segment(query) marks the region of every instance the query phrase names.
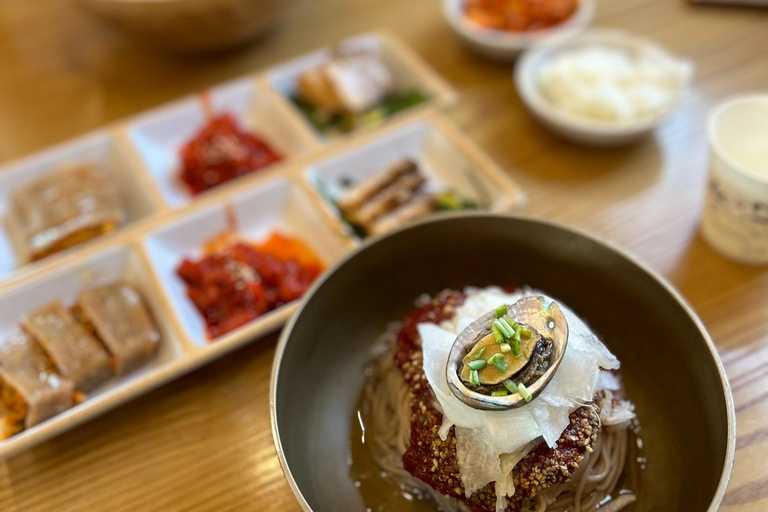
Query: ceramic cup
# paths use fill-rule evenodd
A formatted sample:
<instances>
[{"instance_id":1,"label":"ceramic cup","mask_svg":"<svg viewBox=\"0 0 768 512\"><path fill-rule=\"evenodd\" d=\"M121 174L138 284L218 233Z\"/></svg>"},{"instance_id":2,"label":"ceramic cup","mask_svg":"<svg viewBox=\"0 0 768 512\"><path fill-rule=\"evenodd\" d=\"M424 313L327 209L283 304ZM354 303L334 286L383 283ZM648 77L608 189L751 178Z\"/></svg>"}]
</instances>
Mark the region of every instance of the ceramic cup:
<instances>
[{"instance_id":1,"label":"ceramic cup","mask_svg":"<svg viewBox=\"0 0 768 512\"><path fill-rule=\"evenodd\" d=\"M756 265L768 265L768 94L737 97L726 101L712 111L708 121L708 131L710 151L709 178L701 227L703 237L716 251L737 262Z\"/></svg>"}]
</instances>

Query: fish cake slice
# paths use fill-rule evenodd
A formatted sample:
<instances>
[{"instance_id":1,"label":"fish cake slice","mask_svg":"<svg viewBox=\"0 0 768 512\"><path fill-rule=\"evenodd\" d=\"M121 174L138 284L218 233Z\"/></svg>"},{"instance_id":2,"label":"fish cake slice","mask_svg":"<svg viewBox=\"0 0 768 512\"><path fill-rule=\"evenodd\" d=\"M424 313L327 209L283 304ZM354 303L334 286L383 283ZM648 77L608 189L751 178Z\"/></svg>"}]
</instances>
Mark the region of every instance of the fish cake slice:
<instances>
[{"instance_id":1,"label":"fish cake slice","mask_svg":"<svg viewBox=\"0 0 768 512\"><path fill-rule=\"evenodd\" d=\"M125 221L125 213L121 205L117 188L102 171L92 166L84 165L59 169L36 179L13 192L9 217L12 228L26 251L29 259L34 261L114 230Z\"/></svg>"},{"instance_id":2,"label":"fish cake slice","mask_svg":"<svg viewBox=\"0 0 768 512\"><path fill-rule=\"evenodd\" d=\"M139 292L127 283L118 282L81 292L78 303L83 319L91 324L96 334L106 347L112 357L113 370L120 375L124 375L152 358L158 349L160 338L160 334Z\"/></svg>"},{"instance_id":3,"label":"fish cake slice","mask_svg":"<svg viewBox=\"0 0 768 512\"><path fill-rule=\"evenodd\" d=\"M76 389L85 392L94 388L110 376L110 357L103 345L81 325L63 305L57 300L44 305L27 315L22 322L22 328L40 344L49 356L61 374L74 382Z\"/></svg>"},{"instance_id":4,"label":"fish cake slice","mask_svg":"<svg viewBox=\"0 0 768 512\"><path fill-rule=\"evenodd\" d=\"M38 343L26 334L19 333L7 339L0 341L0 399L4 412L4 421L0 431L1 440L33 426L68 409L74 405L75 388L72 382L58 374L50 360Z\"/></svg>"}]
</instances>

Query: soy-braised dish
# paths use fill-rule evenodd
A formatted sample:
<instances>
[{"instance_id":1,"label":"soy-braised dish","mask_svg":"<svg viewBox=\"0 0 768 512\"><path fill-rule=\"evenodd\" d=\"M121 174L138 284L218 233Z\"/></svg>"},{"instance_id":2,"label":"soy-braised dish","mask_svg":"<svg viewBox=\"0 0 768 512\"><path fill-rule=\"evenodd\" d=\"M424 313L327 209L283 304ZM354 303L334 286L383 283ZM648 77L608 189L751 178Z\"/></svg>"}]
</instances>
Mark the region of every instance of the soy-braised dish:
<instances>
[{"instance_id":1,"label":"soy-braised dish","mask_svg":"<svg viewBox=\"0 0 768 512\"><path fill-rule=\"evenodd\" d=\"M450 290L417 299L417 307L399 323L391 325L374 345L375 357L366 371L366 381L352 429L351 450L351 474L366 506L381 511L438 509L449 512L557 512L599 510L620 511L638 499L637 424L633 404L625 399L618 361L580 318L563 304L559 305L568 324L567 344L551 380L536 397L528 395L526 387L534 387L552 362L550 334L507 313L506 307L526 297L545 295L528 289L504 290L493 287L484 289ZM516 396L522 397L521 405L504 410L484 410L466 405L449 385L450 371L459 371L467 390L502 400ZM479 331L458 369L451 369L448 359L462 331L490 312L494 314L489 333Z\"/></svg>"},{"instance_id":2,"label":"soy-braised dish","mask_svg":"<svg viewBox=\"0 0 768 512\"><path fill-rule=\"evenodd\" d=\"M59 299L42 305L21 319L21 332L0 341L0 439L8 438L70 408L86 399L85 394L103 383L113 375L124 375L150 360L156 354L160 340L160 334L139 292L129 283L115 282L106 285L84 290L69 310Z\"/></svg>"},{"instance_id":3,"label":"soy-braised dish","mask_svg":"<svg viewBox=\"0 0 768 512\"><path fill-rule=\"evenodd\" d=\"M184 259L177 269L177 274L187 286L187 295L205 320L208 334L211 339L221 336L243 325L300 297L324 269L324 265L302 241L277 232L271 233L265 241L258 243L242 240L234 231L225 233L206 244L201 257Z\"/></svg>"},{"instance_id":4,"label":"soy-braised dish","mask_svg":"<svg viewBox=\"0 0 768 512\"><path fill-rule=\"evenodd\" d=\"M9 214L9 225L30 261L35 261L115 230L125 221L126 215L121 203L117 187L101 169L90 164L58 169L31 181L13 192Z\"/></svg>"},{"instance_id":5,"label":"soy-braised dish","mask_svg":"<svg viewBox=\"0 0 768 512\"><path fill-rule=\"evenodd\" d=\"M473 209L479 207L474 201L464 199L452 190L432 184L417 163L410 159L403 159L380 171L373 173L356 183L346 182L346 189L335 198L329 193L327 185L321 182L316 183L323 194L334 204L342 218L359 237L381 234L400 227L436 211Z\"/></svg>"},{"instance_id":6,"label":"soy-braised dish","mask_svg":"<svg viewBox=\"0 0 768 512\"><path fill-rule=\"evenodd\" d=\"M317 130L324 133L347 132L364 125L375 125L394 114L425 101L428 97L421 91L410 88L399 88L391 71L383 60L373 52L337 50L333 58L318 66L304 71L297 79L296 90L291 99Z\"/></svg>"},{"instance_id":7,"label":"soy-braised dish","mask_svg":"<svg viewBox=\"0 0 768 512\"><path fill-rule=\"evenodd\" d=\"M225 113L216 115L210 114L207 123L181 149L180 154L181 160L180 179L187 187L191 193L195 195L242 176L253 173L281 160L282 156L265 141L254 133L241 127L231 114Z\"/></svg>"}]
</instances>

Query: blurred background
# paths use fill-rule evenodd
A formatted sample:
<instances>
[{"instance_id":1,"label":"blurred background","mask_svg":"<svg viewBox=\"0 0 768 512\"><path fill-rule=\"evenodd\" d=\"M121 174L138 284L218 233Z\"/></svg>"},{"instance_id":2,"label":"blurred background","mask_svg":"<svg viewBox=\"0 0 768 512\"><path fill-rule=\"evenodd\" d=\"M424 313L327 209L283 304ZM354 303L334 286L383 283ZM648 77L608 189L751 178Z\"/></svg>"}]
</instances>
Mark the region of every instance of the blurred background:
<instances>
[{"instance_id":1,"label":"blurred background","mask_svg":"<svg viewBox=\"0 0 768 512\"><path fill-rule=\"evenodd\" d=\"M740 439L733 479L723 510L764 511L768 505L768 428L764 422L768 414L768 272L765 267L741 265L727 260L707 246L699 233L710 156L706 130L707 115L716 104L733 95L768 90L768 9L752 6L714 5L681 0L597 0L592 26L619 29L650 39L694 66L693 79L675 111L650 135L631 145L613 148L582 146L551 133L529 113L513 82L513 62L493 60L473 52L445 19L442 2L433 0L0 0L0 162L5 163L217 84L265 69L282 61L363 32L385 29L399 37L458 90L458 102L445 115L483 149L520 187L528 198L521 211L583 228L619 245L668 279L693 304L718 345L734 387ZM243 510L298 510L274 454L269 428L267 392L275 337L269 337L0 465L0 511L52 510L53 503L64 503L56 510Z\"/></svg>"}]
</instances>

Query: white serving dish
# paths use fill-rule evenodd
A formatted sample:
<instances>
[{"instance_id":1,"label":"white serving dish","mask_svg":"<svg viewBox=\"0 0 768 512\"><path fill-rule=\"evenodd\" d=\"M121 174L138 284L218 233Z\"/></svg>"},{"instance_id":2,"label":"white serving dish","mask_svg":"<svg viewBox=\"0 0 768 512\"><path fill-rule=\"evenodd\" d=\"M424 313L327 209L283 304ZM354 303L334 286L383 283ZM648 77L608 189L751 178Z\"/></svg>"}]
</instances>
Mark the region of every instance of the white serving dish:
<instances>
[{"instance_id":1,"label":"white serving dish","mask_svg":"<svg viewBox=\"0 0 768 512\"><path fill-rule=\"evenodd\" d=\"M596 9L596 0L580 0L579 5L573 15L561 24L551 28L527 32L514 32L494 30L476 26L468 22L464 14L464 6L467 0L443 0L443 14L450 27L456 32L469 47L480 54L493 59L504 61L511 61L524 51L542 44L552 44L565 41L583 32L591 23L594 17Z\"/></svg>"},{"instance_id":2,"label":"white serving dish","mask_svg":"<svg viewBox=\"0 0 768 512\"><path fill-rule=\"evenodd\" d=\"M515 86L521 99L533 116L554 133L578 143L595 146L616 146L625 145L636 141L653 131L676 109L687 91L690 78L678 90L674 98L665 109L652 116L631 121L612 122L592 120L575 116L558 108L543 96L538 85L538 77L542 64L559 52L583 45L602 45L618 47L631 52L650 51L670 59L679 60L654 42L622 31L605 29L594 29L561 44L540 47L524 54L516 65L514 75Z\"/></svg>"},{"instance_id":3,"label":"white serving dish","mask_svg":"<svg viewBox=\"0 0 768 512\"><path fill-rule=\"evenodd\" d=\"M320 142L327 142L329 138L345 137L350 134L328 136L317 131L289 98L295 94L298 77L305 71L323 64L332 58L334 52L340 49L347 51L365 51L379 56L391 71L397 90L418 90L429 95L428 100L397 113L383 121L384 125L389 122L451 105L456 102L457 96L453 89L413 51L398 40L385 33L370 33L344 40L336 45L319 49L268 69L263 77L264 83L282 97L284 102L300 117L307 128L312 131ZM359 128L350 133L370 130L377 126Z\"/></svg>"},{"instance_id":4,"label":"white serving dish","mask_svg":"<svg viewBox=\"0 0 768 512\"><path fill-rule=\"evenodd\" d=\"M174 271L183 257L199 255L201 243L226 229L226 205L232 204L242 238L257 240L275 229L300 238L329 266L356 244L307 183L305 170L316 161L333 162L341 152L353 151L360 145L376 146L376 131L332 141L318 139L278 92L264 84L266 75L254 75L210 89L213 108L230 108L247 126L269 132L270 142L292 156L282 163L223 185L194 198L180 197L172 181L173 153L203 118L199 99L190 97L16 162L0 170L0 216L4 216L11 191L24 182L60 165L93 161L107 168L120 188L128 211L129 223L116 232L20 268L15 250L4 229L0 227L0 336L6 336L16 329L20 317L38 304L59 298L69 305L83 287L122 277L140 288L162 330L163 341L157 358L128 376L111 380L93 393L84 403L0 443L0 459L18 453L266 334L282 326L299 305L294 301L212 342L207 341L201 318L193 307ZM385 156L402 142L427 161L436 178L460 188L466 185L447 171L462 161L496 186L494 192L494 207L514 206L520 203L523 193L476 146L432 111L456 95L417 58L390 36L366 35L360 39L378 45L393 59L401 59L402 66L434 91L433 101L387 123L386 142L376 154ZM418 144L407 141L401 130L410 130L421 138ZM427 119L415 128L409 123L419 117Z\"/></svg>"},{"instance_id":5,"label":"white serving dish","mask_svg":"<svg viewBox=\"0 0 768 512\"><path fill-rule=\"evenodd\" d=\"M320 218L303 189L290 180L283 178L261 182L258 187L234 195L225 202L218 202L180 218L149 234L143 241L155 276L180 328L193 344L204 347L212 343L221 344L235 338L249 339L261 331L259 324L270 322L273 316L285 321L292 311L291 307L280 308L238 329L212 341L207 336L204 320L187 296L185 283L176 275L176 269L185 257L196 258L200 256L202 244L228 230L227 205L231 206L239 233L244 240L259 241L265 239L273 230L302 239L326 265L341 257L349 248L349 242Z\"/></svg>"},{"instance_id":6,"label":"white serving dish","mask_svg":"<svg viewBox=\"0 0 768 512\"><path fill-rule=\"evenodd\" d=\"M482 208L494 211L504 211L520 205L524 200L523 194L492 161L488 159L451 126L436 118L426 118L399 123L378 136L356 141L340 149L331 156L317 161L308 166L303 173L304 180L322 205L325 213L351 237L355 236L351 228L341 220L335 206L327 196L338 197L344 192L343 182L348 179L358 182L370 175L383 170L405 158L415 161L428 180L426 185L429 190L438 191L448 188L458 193L463 199L473 201Z\"/></svg>"},{"instance_id":7,"label":"white serving dish","mask_svg":"<svg viewBox=\"0 0 768 512\"><path fill-rule=\"evenodd\" d=\"M130 139L167 205L175 208L184 205L195 199L178 177L180 170L180 150L207 122L203 95L196 95L174 103L140 116L128 123L126 129ZM253 173L266 172L299 156L305 155L316 147L313 135L291 116L282 111L280 103L252 78L244 78L210 89L206 95L214 114L227 112L232 114L242 128L253 132L283 156L283 160ZM231 182L220 186L229 186Z\"/></svg>"},{"instance_id":8,"label":"white serving dish","mask_svg":"<svg viewBox=\"0 0 768 512\"><path fill-rule=\"evenodd\" d=\"M28 256L21 243L9 227L8 214L13 192L22 186L62 167L87 163L105 170L118 187L121 203L126 210L127 221L121 230L152 215L160 208L158 197L145 191L151 188L144 176L132 162L124 143L116 136L106 131L95 133L51 148L31 156L6 165L0 169L0 281L21 267L29 263ZM51 256L42 260L28 265L24 270L31 270L75 252L79 248L90 245L92 241ZM104 235L100 240L112 235Z\"/></svg>"}]
</instances>

